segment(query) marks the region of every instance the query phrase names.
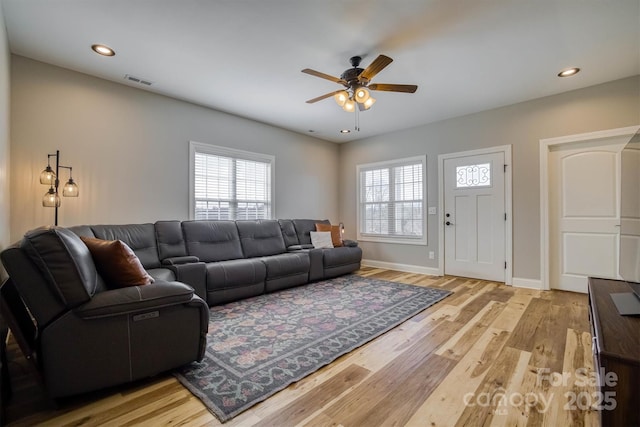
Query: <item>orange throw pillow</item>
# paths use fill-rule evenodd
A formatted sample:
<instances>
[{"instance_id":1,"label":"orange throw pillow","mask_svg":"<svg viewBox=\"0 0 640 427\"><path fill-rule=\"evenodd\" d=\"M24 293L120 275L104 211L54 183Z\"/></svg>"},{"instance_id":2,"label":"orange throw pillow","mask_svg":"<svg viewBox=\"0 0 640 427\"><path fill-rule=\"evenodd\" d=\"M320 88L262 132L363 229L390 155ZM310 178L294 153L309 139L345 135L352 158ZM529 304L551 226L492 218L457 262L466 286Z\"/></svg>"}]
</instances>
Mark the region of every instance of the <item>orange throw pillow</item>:
<instances>
[{"instance_id":1,"label":"orange throw pillow","mask_svg":"<svg viewBox=\"0 0 640 427\"><path fill-rule=\"evenodd\" d=\"M332 243L334 247L339 247L343 246L342 237L340 231L340 227L337 225L324 224L320 223L315 223L316 231L321 232L331 232Z\"/></svg>"},{"instance_id":2,"label":"orange throw pillow","mask_svg":"<svg viewBox=\"0 0 640 427\"><path fill-rule=\"evenodd\" d=\"M87 237L80 237L88 248L91 254L99 274L104 278L110 288L117 288L146 285L153 283L154 279L146 272L138 258L130 247L120 240L105 240Z\"/></svg>"}]
</instances>

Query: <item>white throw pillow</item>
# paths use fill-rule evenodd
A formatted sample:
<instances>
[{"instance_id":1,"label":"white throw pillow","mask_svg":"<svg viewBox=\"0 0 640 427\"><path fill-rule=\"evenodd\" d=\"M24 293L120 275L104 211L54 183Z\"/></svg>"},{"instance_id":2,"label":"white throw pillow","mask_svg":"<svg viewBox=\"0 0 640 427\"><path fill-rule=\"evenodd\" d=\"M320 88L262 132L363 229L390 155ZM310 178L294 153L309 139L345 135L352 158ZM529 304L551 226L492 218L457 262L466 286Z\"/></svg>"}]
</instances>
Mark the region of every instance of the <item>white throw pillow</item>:
<instances>
[{"instance_id":1,"label":"white throw pillow","mask_svg":"<svg viewBox=\"0 0 640 427\"><path fill-rule=\"evenodd\" d=\"M331 232L317 232L311 231L310 234L312 243L315 248L332 248L334 247L332 243Z\"/></svg>"}]
</instances>

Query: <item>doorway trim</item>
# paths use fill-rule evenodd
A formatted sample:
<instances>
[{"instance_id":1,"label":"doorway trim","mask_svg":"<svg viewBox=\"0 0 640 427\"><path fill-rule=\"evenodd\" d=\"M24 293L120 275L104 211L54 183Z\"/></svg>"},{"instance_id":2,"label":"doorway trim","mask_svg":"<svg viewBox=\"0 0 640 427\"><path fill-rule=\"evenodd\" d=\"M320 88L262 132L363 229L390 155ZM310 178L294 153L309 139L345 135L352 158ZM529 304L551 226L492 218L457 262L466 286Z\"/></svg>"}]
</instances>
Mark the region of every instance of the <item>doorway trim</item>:
<instances>
[{"instance_id":1,"label":"doorway trim","mask_svg":"<svg viewBox=\"0 0 640 427\"><path fill-rule=\"evenodd\" d=\"M507 216L505 223L505 260L507 264L505 271L505 284L512 285L513 273L512 240L512 151L511 145L504 145L487 148L438 155L438 204L440 208L438 211L438 234L439 238L438 245L438 269L440 277L444 275L445 268L444 251L445 247L444 236L444 166L445 160L461 157L497 153L503 153L506 168L504 173L505 183L505 212Z\"/></svg>"},{"instance_id":2,"label":"doorway trim","mask_svg":"<svg viewBox=\"0 0 640 427\"><path fill-rule=\"evenodd\" d=\"M540 289L545 290L550 290L550 282L549 261L550 253L549 242L550 238L549 221L549 177L548 158L552 147L572 143L576 143L616 137L627 136L631 137L640 129L640 125L625 127L564 136L544 139L540 139L540 217L541 221L540 226L540 283Z\"/></svg>"}]
</instances>

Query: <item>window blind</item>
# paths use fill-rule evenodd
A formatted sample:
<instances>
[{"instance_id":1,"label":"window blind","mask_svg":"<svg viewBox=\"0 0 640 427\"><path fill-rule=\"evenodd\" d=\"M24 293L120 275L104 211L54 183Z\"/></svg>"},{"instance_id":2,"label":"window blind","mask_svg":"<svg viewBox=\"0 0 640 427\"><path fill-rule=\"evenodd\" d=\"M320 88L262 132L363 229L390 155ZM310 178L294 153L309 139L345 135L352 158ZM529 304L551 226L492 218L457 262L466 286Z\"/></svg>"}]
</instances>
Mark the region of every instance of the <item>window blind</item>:
<instances>
[{"instance_id":1,"label":"window blind","mask_svg":"<svg viewBox=\"0 0 640 427\"><path fill-rule=\"evenodd\" d=\"M401 161L387 162L383 165L360 165L359 170L359 190L360 194L359 225L359 231L362 236L385 236L411 239L424 237L424 209L423 205L424 191L424 163L420 158Z\"/></svg>"},{"instance_id":2,"label":"window blind","mask_svg":"<svg viewBox=\"0 0 640 427\"><path fill-rule=\"evenodd\" d=\"M195 151L193 162L193 182L194 218L198 220L210 219L225 220L245 219L250 220L271 218L272 212L271 170L273 161L259 161L206 152Z\"/></svg>"}]
</instances>

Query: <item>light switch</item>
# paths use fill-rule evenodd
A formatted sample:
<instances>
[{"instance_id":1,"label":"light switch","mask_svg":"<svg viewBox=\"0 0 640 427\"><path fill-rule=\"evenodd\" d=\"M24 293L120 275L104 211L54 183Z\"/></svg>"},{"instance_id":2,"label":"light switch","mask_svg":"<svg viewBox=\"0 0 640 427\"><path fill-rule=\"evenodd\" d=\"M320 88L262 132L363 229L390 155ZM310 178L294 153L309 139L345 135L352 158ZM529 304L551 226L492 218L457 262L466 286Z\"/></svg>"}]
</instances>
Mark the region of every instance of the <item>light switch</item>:
<instances>
[{"instance_id":1,"label":"light switch","mask_svg":"<svg viewBox=\"0 0 640 427\"><path fill-rule=\"evenodd\" d=\"M428 214L431 215L436 215L437 213L437 207L429 207L428 210Z\"/></svg>"}]
</instances>

